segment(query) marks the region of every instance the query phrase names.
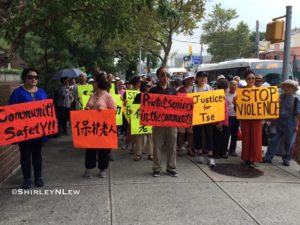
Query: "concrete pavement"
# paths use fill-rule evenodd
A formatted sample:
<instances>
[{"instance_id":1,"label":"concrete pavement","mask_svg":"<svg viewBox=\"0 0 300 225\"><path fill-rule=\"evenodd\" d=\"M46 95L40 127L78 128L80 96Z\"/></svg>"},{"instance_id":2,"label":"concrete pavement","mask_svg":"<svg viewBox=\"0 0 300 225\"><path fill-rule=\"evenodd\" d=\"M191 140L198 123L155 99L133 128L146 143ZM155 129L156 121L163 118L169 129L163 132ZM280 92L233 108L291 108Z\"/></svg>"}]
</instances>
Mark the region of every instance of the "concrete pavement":
<instances>
[{"instance_id":1,"label":"concrete pavement","mask_svg":"<svg viewBox=\"0 0 300 225\"><path fill-rule=\"evenodd\" d=\"M33 188L38 194L15 195L11 194L21 185L22 175L20 169L0 186L0 224L6 225L19 224L65 224L136 225L140 224L151 225L213 225L257 224L268 225L300 225L300 178L299 167L294 161L290 167L281 166L280 158L276 158L274 164L258 164L258 168L252 169L241 166L239 157L217 160L217 168L211 169L205 164L199 164L190 156L177 157L178 171L178 178L170 177L163 172L159 178L151 177L151 170L152 162L147 160L147 156L143 154L143 159L138 162L134 162L128 150L117 150L114 154L116 160L110 163L109 176L105 179L98 178L96 169L91 180L82 177L84 169L84 151L72 148L71 137L63 137L50 140L43 150L43 157L44 161L43 170L45 185L42 189ZM55 190L62 191L61 195L48 193ZM81 191L78 195L71 191Z\"/></svg>"}]
</instances>

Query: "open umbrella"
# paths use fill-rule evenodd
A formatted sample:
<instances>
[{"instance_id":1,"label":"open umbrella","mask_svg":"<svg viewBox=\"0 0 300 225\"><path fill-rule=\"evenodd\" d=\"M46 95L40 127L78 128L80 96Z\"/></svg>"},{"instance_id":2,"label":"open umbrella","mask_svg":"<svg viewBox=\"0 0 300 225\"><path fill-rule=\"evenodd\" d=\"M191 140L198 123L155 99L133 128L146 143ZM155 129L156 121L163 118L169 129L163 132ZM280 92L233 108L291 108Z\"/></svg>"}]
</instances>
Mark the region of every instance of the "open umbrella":
<instances>
[{"instance_id":1,"label":"open umbrella","mask_svg":"<svg viewBox=\"0 0 300 225\"><path fill-rule=\"evenodd\" d=\"M74 68L70 68L66 69L63 69L59 71L59 72L54 75L52 79L55 80L61 79L61 78L65 77L70 78L74 78L79 77L80 74L84 74L83 73L80 69Z\"/></svg>"}]
</instances>

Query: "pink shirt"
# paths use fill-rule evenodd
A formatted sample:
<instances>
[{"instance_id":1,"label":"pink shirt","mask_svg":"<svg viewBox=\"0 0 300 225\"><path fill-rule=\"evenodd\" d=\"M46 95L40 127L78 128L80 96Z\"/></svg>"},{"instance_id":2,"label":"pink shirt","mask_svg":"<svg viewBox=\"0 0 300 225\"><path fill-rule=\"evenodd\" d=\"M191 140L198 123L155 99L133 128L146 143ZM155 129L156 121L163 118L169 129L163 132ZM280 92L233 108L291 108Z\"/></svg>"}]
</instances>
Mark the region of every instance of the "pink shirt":
<instances>
[{"instance_id":1,"label":"pink shirt","mask_svg":"<svg viewBox=\"0 0 300 225\"><path fill-rule=\"evenodd\" d=\"M116 109L116 105L114 100L112 96L107 92L105 91L103 95L102 96L98 98L95 93L91 96L87 104L87 107L90 109Z\"/></svg>"}]
</instances>

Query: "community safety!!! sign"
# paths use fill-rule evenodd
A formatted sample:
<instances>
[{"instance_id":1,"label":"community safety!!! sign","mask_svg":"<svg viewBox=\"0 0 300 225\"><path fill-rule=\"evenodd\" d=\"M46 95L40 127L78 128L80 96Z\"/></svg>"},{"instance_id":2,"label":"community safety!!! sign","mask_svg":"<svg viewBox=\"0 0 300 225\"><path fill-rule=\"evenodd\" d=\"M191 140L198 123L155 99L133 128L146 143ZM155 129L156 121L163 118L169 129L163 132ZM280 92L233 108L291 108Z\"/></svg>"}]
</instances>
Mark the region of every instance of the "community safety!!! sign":
<instances>
[{"instance_id":1,"label":"community safety!!! sign","mask_svg":"<svg viewBox=\"0 0 300 225\"><path fill-rule=\"evenodd\" d=\"M5 145L45 136L54 134L58 132L55 111L53 102L52 98L47 100L36 101L25 103L23 103L5 106L0 107L0 145Z\"/></svg>"},{"instance_id":2,"label":"community safety!!! sign","mask_svg":"<svg viewBox=\"0 0 300 225\"><path fill-rule=\"evenodd\" d=\"M71 111L71 122L72 128L73 144L75 148L79 148L110 149L110 148L114 149L118 147L117 134L116 119L115 114L116 114L115 110L111 109L104 110L98 111L97 110Z\"/></svg>"}]
</instances>

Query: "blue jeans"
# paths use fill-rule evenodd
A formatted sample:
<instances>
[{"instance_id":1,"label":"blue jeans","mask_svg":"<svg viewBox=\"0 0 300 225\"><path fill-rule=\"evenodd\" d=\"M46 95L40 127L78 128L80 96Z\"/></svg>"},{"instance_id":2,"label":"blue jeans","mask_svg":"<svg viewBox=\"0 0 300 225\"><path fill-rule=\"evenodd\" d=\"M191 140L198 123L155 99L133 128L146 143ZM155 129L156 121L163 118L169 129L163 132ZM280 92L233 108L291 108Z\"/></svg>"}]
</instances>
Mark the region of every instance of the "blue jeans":
<instances>
[{"instance_id":1,"label":"blue jeans","mask_svg":"<svg viewBox=\"0 0 300 225\"><path fill-rule=\"evenodd\" d=\"M279 118L277 121L276 130L276 134L272 137L270 145L269 144L265 158L266 160L271 161L277 152L279 146L280 140L283 136L284 140L284 152L285 152L282 158L285 162L285 160L289 161L291 159L291 155L293 150L293 145L295 137L295 119L296 118L293 117L289 118Z\"/></svg>"}]
</instances>

